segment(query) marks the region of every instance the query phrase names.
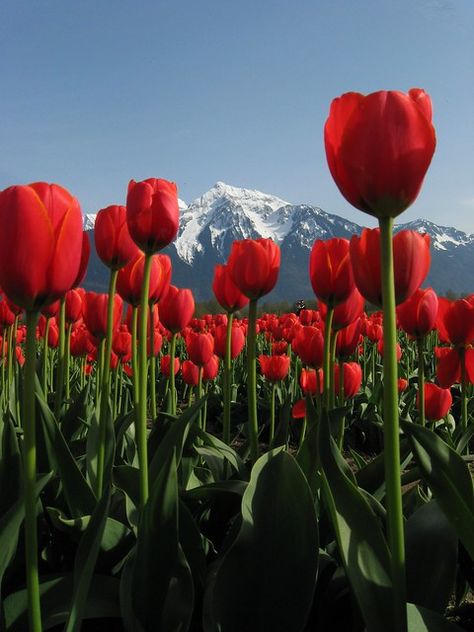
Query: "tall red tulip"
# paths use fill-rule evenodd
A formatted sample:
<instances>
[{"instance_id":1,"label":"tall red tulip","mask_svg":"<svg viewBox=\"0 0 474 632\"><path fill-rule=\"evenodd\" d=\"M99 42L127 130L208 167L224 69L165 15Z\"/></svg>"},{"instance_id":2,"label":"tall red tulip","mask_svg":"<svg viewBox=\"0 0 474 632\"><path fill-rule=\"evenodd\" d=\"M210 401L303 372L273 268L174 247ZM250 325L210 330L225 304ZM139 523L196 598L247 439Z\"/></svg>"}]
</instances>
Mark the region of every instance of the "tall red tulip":
<instances>
[{"instance_id":1,"label":"tall red tulip","mask_svg":"<svg viewBox=\"0 0 474 632\"><path fill-rule=\"evenodd\" d=\"M107 311L108 295L94 292L86 292L83 304L83 315L84 321L90 333L98 340L105 338L107 330ZM114 295L113 325L113 332L118 328L122 315L123 302L119 295Z\"/></svg>"},{"instance_id":2,"label":"tall red tulip","mask_svg":"<svg viewBox=\"0 0 474 632\"><path fill-rule=\"evenodd\" d=\"M235 326L231 328L231 359L235 359L241 352L245 344L245 335L241 327ZM226 347L227 325L219 325L216 329L214 335L214 349L216 354L223 359L226 353Z\"/></svg>"},{"instance_id":3,"label":"tall red tulip","mask_svg":"<svg viewBox=\"0 0 474 632\"><path fill-rule=\"evenodd\" d=\"M397 307L397 314L399 325L406 333L416 338L418 338L426 335L435 328L438 314L438 298L436 292L431 288L419 289L406 301Z\"/></svg>"},{"instance_id":4,"label":"tall red tulip","mask_svg":"<svg viewBox=\"0 0 474 632\"><path fill-rule=\"evenodd\" d=\"M177 333L184 329L189 323L193 316L195 305L193 295L191 289L181 289L171 285L166 295L162 300L160 304L160 321L170 332Z\"/></svg>"},{"instance_id":5,"label":"tall red tulip","mask_svg":"<svg viewBox=\"0 0 474 632\"><path fill-rule=\"evenodd\" d=\"M76 289L72 289L67 292L65 298L65 313L66 323L71 324L75 323L80 319L82 315L83 303L83 291L79 291Z\"/></svg>"},{"instance_id":6,"label":"tall red tulip","mask_svg":"<svg viewBox=\"0 0 474 632\"><path fill-rule=\"evenodd\" d=\"M135 307L140 305L144 271L145 259L145 255L137 249L134 257L123 267L119 270L117 278L117 291L121 298L129 304ZM150 279L149 296L160 291L163 282L162 271L160 261L155 255L151 262Z\"/></svg>"},{"instance_id":7,"label":"tall red tulip","mask_svg":"<svg viewBox=\"0 0 474 632\"><path fill-rule=\"evenodd\" d=\"M352 399L359 392L362 381L362 368L358 363L354 362L342 362L343 372L343 377L342 383L343 389L343 394L345 399ZM336 394L340 395L340 364L336 364L334 368L334 381Z\"/></svg>"},{"instance_id":8,"label":"tall red tulip","mask_svg":"<svg viewBox=\"0 0 474 632\"><path fill-rule=\"evenodd\" d=\"M425 415L427 420L432 421L441 419L447 415L452 404L452 396L449 388L442 388L433 383L426 383L424 388L425 400ZM417 395L417 404L419 399L419 392Z\"/></svg>"},{"instance_id":9,"label":"tall red tulip","mask_svg":"<svg viewBox=\"0 0 474 632\"><path fill-rule=\"evenodd\" d=\"M137 245L147 254L152 254L162 249L174 240L178 232L179 220L179 210L176 183L162 179L151 178L140 182L130 181L128 188L127 201L127 221L129 233Z\"/></svg>"},{"instance_id":10,"label":"tall red tulip","mask_svg":"<svg viewBox=\"0 0 474 632\"><path fill-rule=\"evenodd\" d=\"M349 240L340 238L333 238L328 240L316 240L311 251L309 265L310 278L313 290L318 299L333 306L345 301L355 288L349 252Z\"/></svg>"},{"instance_id":11,"label":"tall red tulip","mask_svg":"<svg viewBox=\"0 0 474 632\"><path fill-rule=\"evenodd\" d=\"M331 174L343 196L355 207L377 217L396 217L415 201L435 150L436 141L432 118L431 99L423 90L415 88L406 94L396 91L378 91L365 96L358 93L347 93L333 100L325 127L324 136L326 155Z\"/></svg>"},{"instance_id":12,"label":"tall red tulip","mask_svg":"<svg viewBox=\"0 0 474 632\"><path fill-rule=\"evenodd\" d=\"M129 233L127 222L127 211L125 206L112 205L100 210L97 214L94 227L94 237L97 254L103 263L112 270L117 270L124 267L132 258L138 254L138 248L136 244L132 239Z\"/></svg>"},{"instance_id":13,"label":"tall red tulip","mask_svg":"<svg viewBox=\"0 0 474 632\"><path fill-rule=\"evenodd\" d=\"M353 290L346 299L335 307L332 320L332 326L333 330L338 331L350 325L351 323L360 318L364 310L365 302L364 298L356 287L354 286ZM327 308L326 303L322 302L319 305L321 315L326 321Z\"/></svg>"},{"instance_id":14,"label":"tall red tulip","mask_svg":"<svg viewBox=\"0 0 474 632\"><path fill-rule=\"evenodd\" d=\"M7 296L19 306L31 310L37 309L62 297L72 286L78 273L81 259L82 241L82 216L79 203L68 191L58 185L40 182L24 186L11 186L0 193L0 285Z\"/></svg>"},{"instance_id":15,"label":"tall red tulip","mask_svg":"<svg viewBox=\"0 0 474 632\"><path fill-rule=\"evenodd\" d=\"M290 364L290 357L286 355L260 355L258 358L262 374L269 382L279 382L287 377Z\"/></svg>"},{"instance_id":16,"label":"tall red tulip","mask_svg":"<svg viewBox=\"0 0 474 632\"><path fill-rule=\"evenodd\" d=\"M214 277L212 287L215 296L218 302L227 313L232 313L241 309L247 305L249 301L249 298L241 292L232 279L227 265L215 265Z\"/></svg>"},{"instance_id":17,"label":"tall red tulip","mask_svg":"<svg viewBox=\"0 0 474 632\"><path fill-rule=\"evenodd\" d=\"M200 369L195 363L190 360L185 360L182 365L181 369L183 381L188 385L194 387L198 385L199 379L199 373Z\"/></svg>"},{"instance_id":18,"label":"tall red tulip","mask_svg":"<svg viewBox=\"0 0 474 632\"><path fill-rule=\"evenodd\" d=\"M321 367L323 363L324 339L323 333L319 328L310 326L304 326L298 333L293 340L292 345L294 351L300 358L303 364L312 367Z\"/></svg>"},{"instance_id":19,"label":"tall red tulip","mask_svg":"<svg viewBox=\"0 0 474 632\"><path fill-rule=\"evenodd\" d=\"M277 281L280 267L280 259L281 255L279 246L270 239L261 238L256 240L248 239L233 242L231 251L228 261L228 270L232 280L240 291L250 299L256 299L270 292L274 287Z\"/></svg>"},{"instance_id":20,"label":"tall red tulip","mask_svg":"<svg viewBox=\"0 0 474 632\"><path fill-rule=\"evenodd\" d=\"M402 230L393 237L393 257L395 288L395 299L397 304L402 303L411 297L424 281L429 271L431 260L429 248L430 244L430 238L428 234L421 234L412 230ZM382 306L381 254L380 245L380 229L364 229L360 236L352 236L350 244L350 253L354 275L356 285L363 296L374 305Z\"/></svg>"},{"instance_id":21,"label":"tall red tulip","mask_svg":"<svg viewBox=\"0 0 474 632\"><path fill-rule=\"evenodd\" d=\"M186 338L186 347L190 360L195 364L201 367L207 363L213 355L214 349L214 337L209 333L204 333L190 332Z\"/></svg>"}]
</instances>

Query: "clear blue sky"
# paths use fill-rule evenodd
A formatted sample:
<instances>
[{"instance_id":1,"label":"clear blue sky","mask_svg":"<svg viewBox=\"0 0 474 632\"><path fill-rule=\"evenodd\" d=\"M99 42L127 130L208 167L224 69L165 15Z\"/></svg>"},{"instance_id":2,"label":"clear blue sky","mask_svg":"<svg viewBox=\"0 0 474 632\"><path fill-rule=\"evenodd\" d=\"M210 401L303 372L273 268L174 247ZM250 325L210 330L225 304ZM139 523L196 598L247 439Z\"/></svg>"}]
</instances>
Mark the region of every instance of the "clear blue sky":
<instances>
[{"instance_id":1,"label":"clear blue sky","mask_svg":"<svg viewBox=\"0 0 474 632\"><path fill-rule=\"evenodd\" d=\"M189 202L219 180L275 194L291 202L309 202L364 224L371 220L344 202L327 170L322 137L331 98L349 90L366 91L423 87L432 95L438 147L422 192L414 206L402 216L405 221L420 216L474 233L474 0L70 0L3 0L0 7L0 187L35 180L55 181L69 188L80 200L84 212L94 212L110 203L124 203L127 180L154 176L176 180L180 197Z\"/></svg>"}]
</instances>

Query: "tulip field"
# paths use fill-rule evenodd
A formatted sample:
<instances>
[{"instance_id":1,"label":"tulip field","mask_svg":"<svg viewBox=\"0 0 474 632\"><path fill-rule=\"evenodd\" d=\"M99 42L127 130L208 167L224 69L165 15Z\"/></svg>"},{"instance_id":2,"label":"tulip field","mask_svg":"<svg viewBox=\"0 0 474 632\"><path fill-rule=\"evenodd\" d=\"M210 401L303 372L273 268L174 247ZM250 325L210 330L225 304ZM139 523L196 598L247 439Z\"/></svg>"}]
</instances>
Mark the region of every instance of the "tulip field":
<instances>
[{"instance_id":1,"label":"tulip field","mask_svg":"<svg viewBox=\"0 0 474 632\"><path fill-rule=\"evenodd\" d=\"M424 285L430 266L430 236L407 230L393 234L393 220L417 198L436 145L429 95L419 88L407 92L347 93L332 102L324 134L329 169L343 196L360 210L378 218L379 226L347 239L316 240L303 275L309 275L318 306L283 314L261 312L258 301L273 290L282 266L279 246L268 238L235 240L224 264L217 266L209 284L222 312L196 317L192 288L174 287L171 259L161 252L176 237L179 227L177 186L161 178L129 183L125 206L113 205L98 211L92 245L83 229L79 201L61 186L42 182L11 186L0 192L0 332L0 631L255 632L437 632L474 629L474 499L471 465L474 460L474 295L450 301ZM92 247L109 271L108 293L99 294L81 289Z\"/></svg>"}]
</instances>

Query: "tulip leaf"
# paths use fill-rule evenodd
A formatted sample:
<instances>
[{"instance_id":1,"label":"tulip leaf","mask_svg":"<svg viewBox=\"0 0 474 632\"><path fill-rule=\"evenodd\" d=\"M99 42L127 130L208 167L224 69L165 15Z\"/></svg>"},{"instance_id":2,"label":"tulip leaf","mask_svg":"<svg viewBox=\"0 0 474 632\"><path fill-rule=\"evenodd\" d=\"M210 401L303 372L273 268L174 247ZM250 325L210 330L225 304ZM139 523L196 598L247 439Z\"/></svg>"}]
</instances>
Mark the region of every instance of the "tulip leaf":
<instances>
[{"instance_id":1,"label":"tulip leaf","mask_svg":"<svg viewBox=\"0 0 474 632\"><path fill-rule=\"evenodd\" d=\"M12 422L8 415L5 415L3 423L0 423L1 433L0 458L0 516L4 514L21 496L22 492L22 468L20 451L16 432Z\"/></svg>"},{"instance_id":2,"label":"tulip leaf","mask_svg":"<svg viewBox=\"0 0 474 632\"><path fill-rule=\"evenodd\" d=\"M46 437L54 454L57 467L60 477L63 491L65 499L72 517L79 517L83 515L90 515L93 513L96 503L95 495L82 474L49 408L41 398L37 397L41 408Z\"/></svg>"},{"instance_id":3,"label":"tulip leaf","mask_svg":"<svg viewBox=\"0 0 474 632\"><path fill-rule=\"evenodd\" d=\"M464 629L446 620L445 617L438 613L414 604L408 602L407 607L408 628L409 632L461 632Z\"/></svg>"},{"instance_id":4,"label":"tulip leaf","mask_svg":"<svg viewBox=\"0 0 474 632\"><path fill-rule=\"evenodd\" d=\"M342 458L336 444L330 435L327 415L323 415L321 419L319 438L319 448L323 474L323 490L345 570L366 624L368 632L377 632L387 629L387 621L393 611L392 590L390 575L390 556L387 544L378 520L365 496L356 485L352 476L348 476L346 468L341 467Z\"/></svg>"},{"instance_id":5,"label":"tulip leaf","mask_svg":"<svg viewBox=\"0 0 474 632\"><path fill-rule=\"evenodd\" d=\"M385 495L385 473L384 466L385 453L382 452L356 472L357 485L372 494L378 501L382 500ZM401 468L404 469L412 459L412 455L410 443L406 439L402 438L400 445Z\"/></svg>"},{"instance_id":6,"label":"tulip leaf","mask_svg":"<svg viewBox=\"0 0 474 632\"><path fill-rule=\"evenodd\" d=\"M72 572L42 581L39 587L40 591L43 631L55 628L67 621L74 588L74 578ZM119 580L113 577L94 575L92 579L88 598L85 606L84 619L113 618L118 619L120 615L119 602L118 598ZM28 609L26 588L6 597L4 605L7 632L25 632L28 628Z\"/></svg>"},{"instance_id":7,"label":"tulip leaf","mask_svg":"<svg viewBox=\"0 0 474 632\"><path fill-rule=\"evenodd\" d=\"M458 537L435 499L422 506L410 516L405 525L405 536L407 591L409 601L437 612L444 613L453 592L456 574L458 553Z\"/></svg>"},{"instance_id":8,"label":"tulip leaf","mask_svg":"<svg viewBox=\"0 0 474 632\"><path fill-rule=\"evenodd\" d=\"M402 421L401 427L410 440L416 461L426 482L432 490L438 502L470 556L474 560L474 492L471 474L467 465L459 454L451 448L431 430L418 425Z\"/></svg>"},{"instance_id":9,"label":"tulip leaf","mask_svg":"<svg viewBox=\"0 0 474 632\"><path fill-rule=\"evenodd\" d=\"M167 461L163 463L152 488L151 494L140 519L136 549L125 567L121 593L124 617L133 630L154 631L158 629L164 632L188 629L194 603L194 593L191 571L179 543L178 517L179 513L177 477L175 451L173 450Z\"/></svg>"},{"instance_id":10,"label":"tulip leaf","mask_svg":"<svg viewBox=\"0 0 474 632\"><path fill-rule=\"evenodd\" d=\"M81 426L78 422L79 418L86 420L88 416L87 411L87 404L90 392L90 381L87 381L87 383L70 407L66 411L63 416L61 422L61 430L66 441L70 441L77 437L78 433L81 432Z\"/></svg>"},{"instance_id":11,"label":"tulip leaf","mask_svg":"<svg viewBox=\"0 0 474 632\"><path fill-rule=\"evenodd\" d=\"M318 526L313 498L304 474L292 456L279 448L260 457L252 469L250 481L242 499L242 522L237 536L210 577L206 592L205 625L206 632L218 630L225 632L254 632L265 630L276 632L303 631L310 610L315 588L318 564Z\"/></svg>"}]
</instances>

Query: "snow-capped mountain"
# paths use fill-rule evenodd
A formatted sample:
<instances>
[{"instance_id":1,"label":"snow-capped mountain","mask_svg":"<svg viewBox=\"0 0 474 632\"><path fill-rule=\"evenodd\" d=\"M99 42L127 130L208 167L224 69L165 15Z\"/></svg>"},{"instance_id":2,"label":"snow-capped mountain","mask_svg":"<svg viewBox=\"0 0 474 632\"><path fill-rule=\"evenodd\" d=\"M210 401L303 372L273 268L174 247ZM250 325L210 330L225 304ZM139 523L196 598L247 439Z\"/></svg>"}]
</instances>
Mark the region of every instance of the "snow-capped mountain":
<instances>
[{"instance_id":1,"label":"snow-capped mountain","mask_svg":"<svg viewBox=\"0 0 474 632\"><path fill-rule=\"evenodd\" d=\"M316 239L328 239L332 237L349 237L360 232L362 227L339 216L330 214L315 206L304 204L295 205L279 198L259 191L236 187L218 181L212 188L188 205L179 199L181 215L179 232L176 241L165 250L173 259L173 283L179 286L192 287L198 301L212 298L211 284L215 264L224 262L229 255L232 242L237 239L265 237L274 239L281 246L282 262L279 281L270 298L274 300L293 300L312 296L308 275L308 260L310 249ZM457 292L468 292L473 289L474 283L465 272L474 269L474 237L454 228L439 226L427 220L420 219L399 225L396 230L411 229L429 233L432 241L432 267L427 282L440 292L451 290ZM107 272L96 258L90 263L87 281L90 286L105 288ZM84 230L93 230L95 215L86 215L84 219Z\"/></svg>"}]
</instances>

